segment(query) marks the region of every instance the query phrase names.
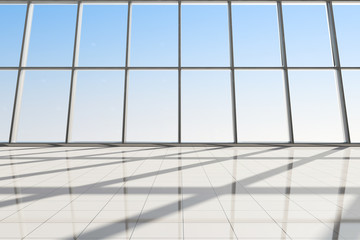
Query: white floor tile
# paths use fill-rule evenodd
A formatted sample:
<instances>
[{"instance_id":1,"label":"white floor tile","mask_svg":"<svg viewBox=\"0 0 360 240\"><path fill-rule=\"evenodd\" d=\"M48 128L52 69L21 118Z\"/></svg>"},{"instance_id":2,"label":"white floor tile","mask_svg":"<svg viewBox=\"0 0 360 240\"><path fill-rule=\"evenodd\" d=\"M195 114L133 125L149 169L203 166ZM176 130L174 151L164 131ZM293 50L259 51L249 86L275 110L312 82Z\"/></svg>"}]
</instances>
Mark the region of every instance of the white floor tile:
<instances>
[{"instance_id":1,"label":"white floor tile","mask_svg":"<svg viewBox=\"0 0 360 240\"><path fill-rule=\"evenodd\" d=\"M90 147L58 147L16 148L2 147L0 153L0 239L56 239L76 238L81 233L80 239L225 239L307 239L360 239L360 199L359 195L360 183L360 150L354 147L344 150L334 147L230 147L226 148L218 147L116 147L112 148Z\"/></svg>"}]
</instances>

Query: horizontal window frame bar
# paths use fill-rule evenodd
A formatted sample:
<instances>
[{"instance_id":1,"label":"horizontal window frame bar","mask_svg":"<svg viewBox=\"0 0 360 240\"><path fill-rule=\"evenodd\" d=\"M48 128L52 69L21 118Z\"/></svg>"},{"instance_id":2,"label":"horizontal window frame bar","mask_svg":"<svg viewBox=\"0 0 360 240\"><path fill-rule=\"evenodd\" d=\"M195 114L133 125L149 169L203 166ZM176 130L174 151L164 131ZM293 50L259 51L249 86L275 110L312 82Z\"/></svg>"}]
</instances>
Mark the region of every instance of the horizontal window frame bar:
<instances>
[{"instance_id":1,"label":"horizontal window frame bar","mask_svg":"<svg viewBox=\"0 0 360 240\"><path fill-rule=\"evenodd\" d=\"M85 4L88 3L97 3L101 4L112 3L122 3L135 2L151 4L152 3L178 3L178 0L172 0L168 1L164 0L153 0L149 1L143 0L108 0L104 1L98 0L58 0L60 1L52 0L13 0L15 1L7 0L0 0L0 3L16 4L21 3L21 4L26 3L39 4L37 3L44 4L48 3L51 4L57 4L78 3L80 2ZM276 0L261 0L257 1L243 0L179 0L180 2L199 3L213 2L226 3L229 1L234 2L242 2L251 4L266 3L264 4L271 2L276 3ZM333 2L339 4L339 3L360 2L359 0L346 0L343 2L340 0L280 0L281 2L288 3L286 2L303 3L309 2L320 3Z\"/></svg>"},{"instance_id":2,"label":"horizontal window frame bar","mask_svg":"<svg viewBox=\"0 0 360 240\"><path fill-rule=\"evenodd\" d=\"M360 143L278 143L274 142L274 143L261 142L257 143L201 143L151 143L123 143L119 142L94 142L84 143L78 142L80 143L67 143L60 142L48 143L50 142L44 143L0 143L0 147L193 147L191 146L198 147L285 147L283 148L292 147L360 147Z\"/></svg>"},{"instance_id":3,"label":"horizontal window frame bar","mask_svg":"<svg viewBox=\"0 0 360 240\"><path fill-rule=\"evenodd\" d=\"M11 70L69 70L126 70L124 69L133 70L190 70L233 70L231 69L238 70L339 70L337 69L344 70L360 70L360 67L232 67L175 67L0 67L0 71Z\"/></svg>"}]
</instances>

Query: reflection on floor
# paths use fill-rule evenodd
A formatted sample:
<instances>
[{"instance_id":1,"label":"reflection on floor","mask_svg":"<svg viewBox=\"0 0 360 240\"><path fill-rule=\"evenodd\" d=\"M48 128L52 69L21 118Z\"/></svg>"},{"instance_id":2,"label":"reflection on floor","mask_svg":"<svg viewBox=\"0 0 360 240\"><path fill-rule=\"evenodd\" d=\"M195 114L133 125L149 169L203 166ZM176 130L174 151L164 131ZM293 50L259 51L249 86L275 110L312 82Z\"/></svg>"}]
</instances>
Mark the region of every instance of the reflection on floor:
<instances>
[{"instance_id":1,"label":"reflection on floor","mask_svg":"<svg viewBox=\"0 0 360 240\"><path fill-rule=\"evenodd\" d=\"M247 148L214 146L206 147L108 147L4 147L0 148L0 239L165 239L360 239L360 148L332 147L257 147Z\"/></svg>"}]
</instances>

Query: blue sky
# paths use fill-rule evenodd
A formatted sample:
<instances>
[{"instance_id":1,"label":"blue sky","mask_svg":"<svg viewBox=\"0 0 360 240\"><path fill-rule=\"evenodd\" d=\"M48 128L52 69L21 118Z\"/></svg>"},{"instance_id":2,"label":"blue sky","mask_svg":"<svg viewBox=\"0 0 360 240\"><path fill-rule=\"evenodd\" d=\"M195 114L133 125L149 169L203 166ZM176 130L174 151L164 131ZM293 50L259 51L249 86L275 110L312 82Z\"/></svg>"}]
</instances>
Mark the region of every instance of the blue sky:
<instances>
[{"instance_id":1,"label":"blue sky","mask_svg":"<svg viewBox=\"0 0 360 240\"><path fill-rule=\"evenodd\" d=\"M181 10L181 63L179 63L178 40L178 6L174 4L132 4L128 65L132 67L195 67L230 67L228 8L227 4L183 4ZM126 140L132 142L176 142L178 134L178 70L128 70L128 91ZM233 142L231 75L229 70L196 71L182 70L181 75L181 101L182 141L187 142ZM289 141L283 71L235 70L235 102L239 142L284 142ZM72 141L122 141L125 70L106 70L90 71L81 70L76 72ZM321 141L344 142L336 76L333 71L291 70L289 74L290 93L295 142L317 142ZM17 141L47 141L60 142L65 140L66 123L70 88L71 71L28 70L23 72L24 90L22 96ZM126 63L126 41L128 9L127 4L104 5L84 4L81 21L77 67L124 67ZM232 9L234 67L281 67L281 57L277 8L276 4L233 4ZM288 67L333 67L333 60L325 4L283 4L283 15ZM30 32L26 66L35 67L72 67L76 24L77 5L35 5ZM333 5L341 65L347 67L360 67L360 5ZM18 67L26 13L26 5L8 5L0 5L0 67ZM18 71L14 70L0 70L0 141L8 142ZM343 78L351 136L354 141L360 142L360 115L358 98L360 75L357 71L343 71Z\"/></svg>"}]
</instances>

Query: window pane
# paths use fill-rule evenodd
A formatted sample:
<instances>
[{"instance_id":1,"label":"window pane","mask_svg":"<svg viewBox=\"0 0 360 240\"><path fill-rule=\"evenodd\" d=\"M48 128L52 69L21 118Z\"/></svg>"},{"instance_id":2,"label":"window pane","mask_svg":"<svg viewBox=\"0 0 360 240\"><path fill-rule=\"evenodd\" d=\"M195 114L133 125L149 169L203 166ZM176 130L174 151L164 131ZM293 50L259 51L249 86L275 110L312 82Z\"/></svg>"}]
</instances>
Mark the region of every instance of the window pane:
<instances>
[{"instance_id":1,"label":"window pane","mask_svg":"<svg viewBox=\"0 0 360 240\"><path fill-rule=\"evenodd\" d=\"M72 64L75 30L77 9L76 5L34 5L33 19L31 29L27 66L71 66Z\"/></svg>"},{"instance_id":2,"label":"window pane","mask_svg":"<svg viewBox=\"0 0 360 240\"><path fill-rule=\"evenodd\" d=\"M74 113L72 133L72 141L79 141L83 142L88 141L122 141L122 135L123 108L124 88L124 71L78 71L77 73L76 90L74 102Z\"/></svg>"},{"instance_id":3,"label":"window pane","mask_svg":"<svg viewBox=\"0 0 360 240\"><path fill-rule=\"evenodd\" d=\"M296 142L343 142L344 140L338 97L335 75L334 71L289 71L290 88L292 111L294 134L294 138Z\"/></svg>"},{"instance_id":4,"label":"window pane","mask_svg":"<svg viewBox=\"0 0 360 240\"><path fill-rule=\"evenodd\" d=\"M343 81L345 96L347 112L350 134L351 142L360 142L360 107L359 109L360 103L360 71L343 71L342 73Z\"/></svg>"},{"instance_id":5,"label":"window pane","mask_svg":"<svg viewBox=\"0 0 360 240\"><path fill-rule=\"evenodd\" d=\"M131 34L130 55L130 66L178 66L178 5L138 5L134 4L132 7Z\"/></svg>"},{"instance_id":6,"label":"window pane","mask_svg":"<svg viewBox=\"0 0 360 240\"><path fill-rule=\"evenodd\" d=\"M258 5L237 4L232 6L232 17L234 44L234 62L235 66L281 66L280 47L278 25L276 4Z\"/></svg>"},{"instance_id":7,"label":"window pane","mask_svg":"<svg viewBox=\"0 0 360 240\"><path fill-rule=\"evenodd\" d=\"M230 71L182 71L182 142L233 142L232 111L231 102Z\"/></svg>"},{"instance_id":8,"label":"window pane","mask_svg":"<svg viewBox=\"0 0 360 240\"><path fill-rule=\"evenodd\" d=\"M2 37L0 37L0 66L19 66L19 61L21 49L24 27L26 11L26 5L0 5L0 32Z\"/></svg>"},{"instance_id":9,"label":"window pane","mask_svg":"<svg viewBox=\"0 0 360 240\"><path fill-rule=\"evenodd\" d=\"M177 142L178 106L178 71L129 71L128 101L127 118L127 123L126 142Z\"/></svg>"},{"instance_id":10,"label":"window pane","mask_svg":"<svg viewBox=\"0 0 360 240\"><path fill-rule=\"evenodd\" d=\"M79 54L79 66L125 66L126 37L127 29L127 5L85 5L83 7L82 23L81 28L81 36Z\"/></svg>"},{"instance_id":11,"label":"window pane","mask_svg":"<svg viewBox=\"0 0 360 240\"><path fill-rule=\"evenodd\" d=\"M181 28L182 32L181 34L182 66L229 66L229 38L228 26L227 5L219 5L182 5Z\"/></svg>"},{"instance_id":12,"label":"window pane","mask_svg":"<svg viewBox=\"0 0 360 240\"><path fill-rule=\"evenodd\" d=\"M284 5L283 10L284 24L287 55L288 66L333 66L332 58L329 34L328 29L326 8L324 4L314 5Z\"/></svg>"},{"instance_id":13,"label":"window pane","mask_svg":"<svg viewBox=\"0 0 360 240\"><path fill-rule=\"evenodd\" d=\"M236 71L236 104L237 116L238 142L289 142L285 94L282 71Z\"/></svg>"},{"instance_id":14,"label":"window pane","mask_svg":"<svg viewBox=\"0 0 360 240\"><path fill-rule=\"evenodd\" d=\"M350 5L334 5L333 7L336 27L338 44L341 63L342 66L360 66L360 5Z\"/></svg>"},{"instance_id":15,"label":"window pane","mask_svg":"<svg viewBox=\"0 0 360 240\"><path fill-rule=\"evenodd\" d=\"M9 136L11 124L13 109L14 100L16 87L17 77L17 71L0 71L0 142L9 142Z\"/></svg>"},{"instance_id":16,"label":"window pane","mask_svg":"<svg viewBox=\"0 0 360 240\"><path fill-rule=\"evenodd\" d=\"M25 71L24 83L18 130L17 142L64 142L66 131L68 106L71 72L69 71Z\"/></svg>"}]
</instances>

